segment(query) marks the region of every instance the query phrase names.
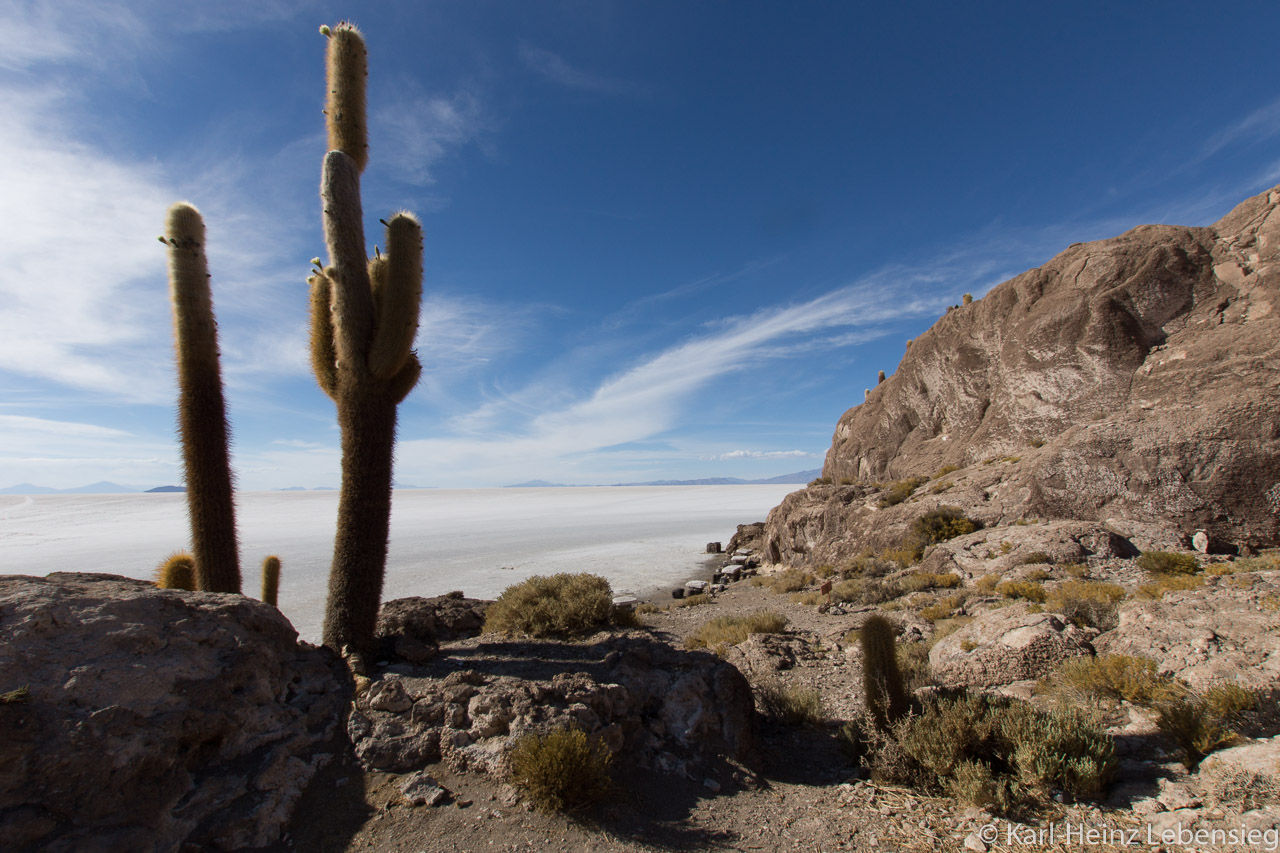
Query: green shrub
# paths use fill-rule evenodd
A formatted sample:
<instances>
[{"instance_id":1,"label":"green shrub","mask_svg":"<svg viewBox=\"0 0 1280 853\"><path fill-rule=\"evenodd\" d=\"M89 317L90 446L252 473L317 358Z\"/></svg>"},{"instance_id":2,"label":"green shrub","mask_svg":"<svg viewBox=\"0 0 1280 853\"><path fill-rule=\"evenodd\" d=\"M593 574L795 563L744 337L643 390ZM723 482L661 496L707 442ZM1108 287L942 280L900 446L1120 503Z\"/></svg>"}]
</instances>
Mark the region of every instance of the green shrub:
<instances>
[{"instance_id":1,"label":"green shrub","mask_svg":"<svg viewBox=\"0 0 1280 853\"><path fill-rule=\"evenodd\" d=\"M597 575L560 573L550 577L534 576L521 583L508 587L488 609L485 616L485 630L513 637L560 638L589 633L606 627L612 622L612 591L607 580Z\"/></svg>"},{"instance_id":2,"label":"green shrub","mask_svg":"<svg viewBox=\"0 0 1280 853\"><path fill-rule=\"evenodd\" d=\"M964 515L960 508L952 506L941 506L913 520L911 527L911 540L921 548L976 531L981 527L980 523Z\"/></svg>"},{"instance_id":3,"label":"green shrub","mask_svg":"<svg viewBox=\"0 0 1280 853\"><path fill-rule=\"evenodd\" d=\"M1000 718L1000 735L1021 784L1045 791L1060 789L1075 799L1097 799L1116 770L1115 745L1094 716L1081 709L1070 707L1056 707L1045 713L1035 711L1031 706L1022 703L1009 706Z\"/></svg>"},{"instance_id":4,"label":"green shrub","mask_svg":"<svg viewBox=\"0 0 1280 853\"><path fill-rule=\"evenodd\" d=\"M690 649L711 648L721 655L729 647L742 642L753 634L780 633L785 629L787 622L785 617L773 611L757 611L743 616L723 616L717 617L700 626L685 640L685 646Z\"/></svg>"},{"instance_id":5,"label":"green shrub","mask_svg":"<svg viewBox=\"0 0 1280 853\"><path fill-rule=\"evenodd\" d=\"M1115 584L1088 581L1072 580L1061 583L1048 592L1045 604L1046 610L1061 614L1077 626L1097 628L1100 632L1110 630L1117 625L1117 609L1125 594L1123 587Z\"/></svg>"},{"instance_id":6,"label":"green shrub","mask_svg":"<svg viewBox=\"0 0 1280 853\"><path fill-rule=\"evenodd\" d=\"M511 781L525 792L535 806L546 811L573 811L583 809L608 791L611 785L609 774L612 756L605 745L576 728L559 728L545 735L529 734L521 737L510 754Z\"/></svg>"},{"instance_id":7,"label":"green shrub","mask_svg":"<svg viewBox=\"0 0 1280 853\"><path fill-rule=\"evenodd\" d=\"M1201 567L1196 557L1190 554L1159 551L1149 551L1141 554L1136 561L1137 566L1153 576L1171 575L1191 575L1200 571Z\"/></svg>"},{"instance_id":8,"label":"green shrub","mask_svg":"<svg viewBox=\"0 0 1280 853\"><path fill-rule=\"evenodd\" d=\"M916 476L904 479L892 483L884 490L878 503L879 508L885 508L902 503L912 495L918 487L928 481L928 478Z\"/></svg>"},{"instance_id":9,"label":"green shrub","mask_svg":"<svg viewBox=\"0 0 1280 853\"><path fill-rule=\"evenodd\" d=\"M815 689L782 685L774 680L756 685L755 694L760 712L768 719L787 726L797 726L806 725L818 727L825 725L828 717L823 705L821 693Z\"/></svg>"}]
</instances>

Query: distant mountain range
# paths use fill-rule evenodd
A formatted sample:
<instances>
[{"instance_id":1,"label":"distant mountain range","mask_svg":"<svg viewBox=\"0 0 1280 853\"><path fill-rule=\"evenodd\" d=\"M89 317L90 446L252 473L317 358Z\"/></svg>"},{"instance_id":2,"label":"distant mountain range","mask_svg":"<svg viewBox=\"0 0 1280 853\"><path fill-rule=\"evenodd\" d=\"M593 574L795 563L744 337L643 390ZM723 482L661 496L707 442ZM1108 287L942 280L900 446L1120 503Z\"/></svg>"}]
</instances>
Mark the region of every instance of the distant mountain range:
<instances>
[{"instance_id":1,"label":"distant mountain range","mask_svg":"<svg viewBox=\"0 0 1280 853\"><path fill-rule=\"evenodd\" d=\"M24 483L0 489L0 495L82 494L110 494L143 493L186 492L184 487L169 485L146 489L137 486L123 485L107 481L102 481L75 488L60 489Z\"/></svg>"},{"instance_id":2,"label":"distant mountain range","mask_svg":"<svg viewBox=\"0 0 1280 853\"><path fill-rule=\"evenodd\" d=\"M765 479L746 480L738 478L708 478L688 480L663 480L610 484L616 487L645 486L675 486L792 484L805 485L821 475L821 469L813 469ZM521 488L584 487L580 484L566 484L549 482L544 480L533 480L526 482L504 486L504 488Z\"/></svg>"}]
</instances>

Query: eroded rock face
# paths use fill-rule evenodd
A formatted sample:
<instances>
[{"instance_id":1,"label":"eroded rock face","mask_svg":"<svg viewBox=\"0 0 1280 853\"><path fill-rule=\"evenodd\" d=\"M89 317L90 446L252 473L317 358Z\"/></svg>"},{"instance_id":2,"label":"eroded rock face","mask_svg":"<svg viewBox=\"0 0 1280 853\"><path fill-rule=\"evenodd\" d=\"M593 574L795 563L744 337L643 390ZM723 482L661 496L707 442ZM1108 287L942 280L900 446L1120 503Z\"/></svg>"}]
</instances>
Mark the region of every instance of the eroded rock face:
<instances>
[{"instance_id":1,"label":"eroded rock face","mask_svg":"<svg viewBox=\"0 0 1280 853\"><path fill-rule=\"evenodd\" d=\"M946 687L993 688L1044 676L1070 657L1093 654L1088 634L1054 613L1032 613L1026 605L1015 605L984 613L954 633L940 640L930 651L929 660L934 679Z\"/></svg>"},{"instance_id":2,"label":"eroded rock face","mask_svg":"<svg viewBox=\"0 0 1280 853\"><path fill-rule=\"evenodd\" d=\"M1111 522L1122 535L1134 523L1147 538L1186 540L1199 529L1214 543L1250 547L1280 542L1280 420L1274 417L1280 388L1280 188L1247 200L1211 228L1143 226L1113 239L1074 245L1047 263L998 286L982 299L949 312L909 346L896 372L839 420L823 473L834 481L890 481L961 466L945 500L1000 524L1027 517ZM769 516L766 546L778 561L801 561L828 536L844 538L843 554L874 544L878 522L850 521L871 494L828 486L795 493Z\"/></svg>"},{"instance_id":3,"label":"eroded rock face","mask_svg":"<svg viewBox=\"0 0 1280 853\"><path fill-rule=\"evenodd\" d=\"M436 655L440 643L479 635L483 627L485 611L491 602L466 598L462 592L452 592L445 595L430 598L412 597L391 600L381 604L375 634L380 644L380 654L384 659L407 661L413 663L425 663Z\"/></svg>"},{"instance_id":4,"label":"eroded rock face","mask_svg":"<svg viewBox=\"0 0 1280 853\"><path fill-rule=\"evenodd\" d=\"M572 725L600 738L623 762L670 772L713 765L727 758L746 763L755 759L757 727L750 685L737 669L706 652L682 652L646 638L621 636L586 644L528 643L474 644L462 659L473 661L474 669L456 670L456 662L438 659L425 666L395 666L372 681L359 697L348 725L360 761L369 768L405 774L442 759L457 771L481 772L505 780L508 754L521 735ZM450 655L460 654L457 646L449 647Z\"/></svg>"},{"instance_id":5,"label":"eroded rock face","mask_svg":"<svg viewBox=\"0 0 1280 853\"><path fill-rule=\"evenodd\" d=\"M274 844L313 773L328 760L327 743L336 735L351 693L337 675L342 665L326 650L298 644L293 627L274 607L237 595L159 590L147 582L106 575L56 573L44 578L0 575L0 693L27 685L28 699L0 705L0 850L93 851L237 850Z\"/></svg>"}]
</instances>

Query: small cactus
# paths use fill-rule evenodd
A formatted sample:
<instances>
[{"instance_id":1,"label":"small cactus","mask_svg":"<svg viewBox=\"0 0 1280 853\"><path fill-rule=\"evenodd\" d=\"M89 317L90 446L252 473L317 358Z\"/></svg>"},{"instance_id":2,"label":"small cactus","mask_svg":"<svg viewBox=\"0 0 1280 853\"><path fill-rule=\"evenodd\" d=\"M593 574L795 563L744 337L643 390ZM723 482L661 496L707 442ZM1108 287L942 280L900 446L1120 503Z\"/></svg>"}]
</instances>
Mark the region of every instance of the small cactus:
<instances>
[{"instance_id":1,"label":"small cactus","mask_svg":"<svg viewBox=\"0 0 1280 853\"><path fill-rule=\"evenodd\" d=\"M886 379L886 374L884 370L880 370L878 373L878 384L883 383Z\"/></svg>"},{"instance_id":2,"label":"small cactus","mask_svg":"<svg viewBox=\"0 0 1280 853\"><path fill-rule=\"evenodd\" d=\"M892 724L906 715L910 709L904 682L897 663L895 634L892 624L882 616L874 615L865 621L860 630L860 642L863 660L863 678L866 706L871 717L878 730L887 731Z\"/></svg>"},{"instance_id":3,"label":"small cactus","mask_svg":"<svg viewBox=\"0 0 1280 853\"><path fill-rule=\"evenodd\" d=\"M271 555L264 559L262 567L262 591L261 600L278 608L278 589L281 565L279 556Z\"/></svg>"},{"instance_id":4,"label":"small cactus","mask_svg":"<svg viewBox=\"0 0 1280 853\"><path fill-rule=\"evenodd\" d=\"M962 297L962 302L964 306L970 305L973 301L973 296L969 293L965 293Z\"/></svg>"},{"instance_id":5,"label":"small cactus","mask_svg":"<svg viewBox=\"0 0 1280 853\"><path fill-rule=\"evenodd\" d=\"M170 555L158 566L156 576L156 587L164 589L177 589L189 591L194 591L196 587L195 561L190 553L179 551Z\"/></svg>"}]
</instances>

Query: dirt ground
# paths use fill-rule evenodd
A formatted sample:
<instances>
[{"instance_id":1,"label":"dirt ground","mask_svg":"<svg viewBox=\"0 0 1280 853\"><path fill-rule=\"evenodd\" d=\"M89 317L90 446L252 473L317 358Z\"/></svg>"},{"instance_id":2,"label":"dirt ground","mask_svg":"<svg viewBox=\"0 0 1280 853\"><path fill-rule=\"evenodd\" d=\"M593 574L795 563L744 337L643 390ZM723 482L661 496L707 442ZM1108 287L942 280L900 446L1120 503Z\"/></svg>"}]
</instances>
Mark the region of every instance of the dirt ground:
<instances>
[{"instance_id":1,"label":"dirt ground","mask_svg":"<svg viewBox=\"0 0 1280 853\"><path fill-rule=\"evenodd\" d=\"M723 781L677 778L627 766L614 767L613 788L589 812L570 816L537 812L510 787L480 774L455 774L442 763L426 768L453 796L440 806L409 806L401 799L395 774L364 773L351 761L330 764L306 793L288 836L278 849L323 852L356 851L426 853L437 851L717 851L962 850L1039 850L1130 850L1142 823L1130 811L1093 805L1051 806L1033 825L1014 824L950 800L874 785L841 745L839 724L857 714L859 668L849 663L843 636L860 619L856 613L830 613L745 581L734 584L704 605L672 608L643 616L646 630L657 638L681 647L686 636L714 616L771 609L788 617L786 640L791 654L781 670L765 675L790 686L802 685L820 690L831 723L824 727L786 727L765 722L762 730L763 756L755 778ZM1062 843L1061 836L1070 829L1090 828L1117 843ZM1044 835L1044 828L1057 825L1057 836Z\"/></svg>"}]
</instances>

